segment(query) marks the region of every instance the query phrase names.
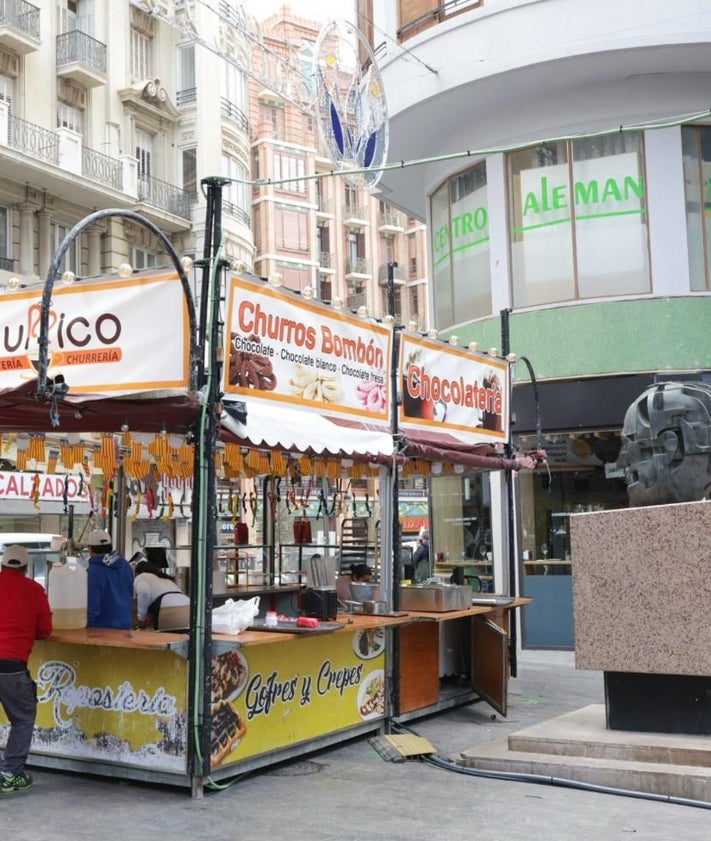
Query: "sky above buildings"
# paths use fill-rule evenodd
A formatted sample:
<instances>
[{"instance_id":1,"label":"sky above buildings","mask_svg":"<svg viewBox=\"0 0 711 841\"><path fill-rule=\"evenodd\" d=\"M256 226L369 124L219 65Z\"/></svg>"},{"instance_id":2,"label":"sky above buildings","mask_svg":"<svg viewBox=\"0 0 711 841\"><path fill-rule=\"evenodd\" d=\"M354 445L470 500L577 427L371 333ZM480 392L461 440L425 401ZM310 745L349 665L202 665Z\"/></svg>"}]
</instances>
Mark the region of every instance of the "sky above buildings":
<instances>
[{"instance_id":1,"label":"sky above buildings","mask_svg":"<svg viewBox=\"0 0 711 841\"><path fill-rule=\"evenodd\" d=\"M282 6L287 5L295 15L318 21L324 21L332 19L344 19L354 22L355 0L242 0L247 12L259 19L263 19L274 13Z\"/></svg>"}]
</instances>

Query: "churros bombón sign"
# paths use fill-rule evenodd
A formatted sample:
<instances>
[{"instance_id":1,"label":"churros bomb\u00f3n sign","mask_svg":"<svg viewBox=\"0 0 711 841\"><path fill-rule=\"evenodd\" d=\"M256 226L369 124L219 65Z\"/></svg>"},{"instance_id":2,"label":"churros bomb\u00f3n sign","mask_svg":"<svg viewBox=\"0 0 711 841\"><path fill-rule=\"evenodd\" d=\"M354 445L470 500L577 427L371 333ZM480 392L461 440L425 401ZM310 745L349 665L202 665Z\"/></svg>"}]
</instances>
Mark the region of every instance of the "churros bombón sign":
<instances>
[{"instance_id":1,"label":"churros bomb\u00f3n sign","mask_svg":"<svg viewBox=\"0 0 711 841\"><path fill-rule=\"evenodd\" d=\"M341 414L388 423L390 410L388 376L392 337L392 328L346 313L341 313L318 302L304 299L262 283L232 276L229 283L225 339L223 390L226 394L252 396L328 413Z\"/></svg>"}]
</instances>

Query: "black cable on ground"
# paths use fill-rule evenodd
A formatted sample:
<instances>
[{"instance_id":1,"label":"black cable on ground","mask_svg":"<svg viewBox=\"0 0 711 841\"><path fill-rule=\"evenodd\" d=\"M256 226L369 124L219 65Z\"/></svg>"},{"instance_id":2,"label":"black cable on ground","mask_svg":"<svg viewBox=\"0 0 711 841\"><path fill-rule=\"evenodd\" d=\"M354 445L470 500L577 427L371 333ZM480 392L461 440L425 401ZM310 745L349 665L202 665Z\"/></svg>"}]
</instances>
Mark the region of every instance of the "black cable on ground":
<instances>
[{"instance_id":1,"label":"black cable on ground","mask_svg":"<svg viewBox=\"0 0 711 841\"><path fill-rule=\"evenodd\" d=\"M654 801L711 810L711 802L696 800L674 796L619 788L547 775L522 772L510 772L473 768L461 765L453 761L434 754L420 757L422 760L439 768L471 776L514 782L522 782L554 786ZM393 725L393 729L411 733L416 732L401 725Z\"/></svg>"}]
</instances>

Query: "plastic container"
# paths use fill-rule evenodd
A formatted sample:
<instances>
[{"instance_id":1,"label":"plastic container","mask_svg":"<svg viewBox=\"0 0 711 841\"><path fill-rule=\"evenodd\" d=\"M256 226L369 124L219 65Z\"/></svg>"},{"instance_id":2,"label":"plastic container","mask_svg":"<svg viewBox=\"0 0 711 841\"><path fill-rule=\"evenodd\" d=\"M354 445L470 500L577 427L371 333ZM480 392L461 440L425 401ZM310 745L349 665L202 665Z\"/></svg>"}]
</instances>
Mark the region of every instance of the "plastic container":
<instances>
[{"instance_id":1,"label":"plastic container","mask_svg":"<svg viewBox=\"0 0 711 841\"><path fill-rule=\"evenodd\" d=\"M52 614L52 622L54 630L82 629L86 627L87 621L88 587L86 570L78 564L76 558L68 557L65 563L53 564L49 572L48 585L48 598Z\"/></svg>"}]
</instances>

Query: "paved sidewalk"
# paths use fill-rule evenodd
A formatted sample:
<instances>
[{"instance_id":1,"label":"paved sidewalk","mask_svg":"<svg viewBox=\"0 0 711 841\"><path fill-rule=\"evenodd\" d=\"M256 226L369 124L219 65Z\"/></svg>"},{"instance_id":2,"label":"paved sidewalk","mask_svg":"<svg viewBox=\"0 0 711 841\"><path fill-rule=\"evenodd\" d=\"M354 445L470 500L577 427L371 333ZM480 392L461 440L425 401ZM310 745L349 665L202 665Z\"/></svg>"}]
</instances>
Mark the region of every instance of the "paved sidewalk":
<instances>
[{"instance_id":1,"label":"paved sidewalk","mask_svg":"<svg viewBox=\"0 0 711 841\"><path fill-rule=\"evenodd\" d=\"M254 841L470 841L609 841L635 838L644 841L706 841L711 837L711 812L699 808L537 784L486 779L439 768L418 759L394 764L381 759L364 738L247 777L228 789L195 801L183 790L40 770L34 772L35 784L31 791L0 797L0 826L13 841L79 841L100 839L130 841L192 841L196 839ZM411 728L431 741L440 757L455 758L463 751L571 710L603 701L602 674L575 670L572 652L524 652L519 659L519 676L511 682L509 717L505 721L480 702L412 723Z\"/></svg>"}]
</instances>

